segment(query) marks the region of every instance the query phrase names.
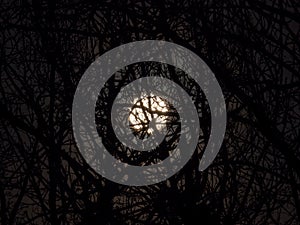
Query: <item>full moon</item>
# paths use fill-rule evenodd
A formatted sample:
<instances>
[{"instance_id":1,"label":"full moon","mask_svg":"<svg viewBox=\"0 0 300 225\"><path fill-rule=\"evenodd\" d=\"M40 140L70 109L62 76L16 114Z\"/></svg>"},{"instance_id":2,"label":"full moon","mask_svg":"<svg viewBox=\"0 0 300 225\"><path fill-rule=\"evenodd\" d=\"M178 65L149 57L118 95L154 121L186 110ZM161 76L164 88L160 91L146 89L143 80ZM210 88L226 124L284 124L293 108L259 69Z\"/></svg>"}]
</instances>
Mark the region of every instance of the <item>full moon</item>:
<instances>
[{"instance_id":1,"label":"full moon","mask_svg":"<svg viewBox=\"0 0 300 225\"><path fill-rule=\"evenodd\" d=\"M148 136L153 133L154 129L161 130L166 127L166 123L168 116L167 117L168 109L168 105L166 101L160 97L151 95L149 96L138 99L135 99L134 104L129 115L129 120L131 129L136 133L144 133L144 135L138 135L143 137L147 135Z\"/></svg>"}]
</instances>

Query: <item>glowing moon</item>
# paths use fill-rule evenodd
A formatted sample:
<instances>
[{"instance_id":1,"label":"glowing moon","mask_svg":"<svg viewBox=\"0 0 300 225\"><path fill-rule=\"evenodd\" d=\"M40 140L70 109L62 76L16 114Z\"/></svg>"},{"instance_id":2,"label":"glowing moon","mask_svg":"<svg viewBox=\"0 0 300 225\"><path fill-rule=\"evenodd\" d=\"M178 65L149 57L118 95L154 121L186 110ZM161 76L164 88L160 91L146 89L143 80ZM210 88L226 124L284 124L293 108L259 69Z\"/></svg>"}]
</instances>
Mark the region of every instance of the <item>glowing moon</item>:
<instances>
[{"instance_id":1,"label":"glowing moon","mask_svg":"<svg viewBox=\"0 0 300 225\"><path fill-rule=\"evenodd\" d=\"M168 106L165 100L158 96L151 95L140 99L134 99L134 105L132 109L128 118L132 129L137 132L144 130L149 135L153 133L154 129L161 130L166 127L166 123L168 116L165 114L169 111Z\"/></svg>"}]
</instances>

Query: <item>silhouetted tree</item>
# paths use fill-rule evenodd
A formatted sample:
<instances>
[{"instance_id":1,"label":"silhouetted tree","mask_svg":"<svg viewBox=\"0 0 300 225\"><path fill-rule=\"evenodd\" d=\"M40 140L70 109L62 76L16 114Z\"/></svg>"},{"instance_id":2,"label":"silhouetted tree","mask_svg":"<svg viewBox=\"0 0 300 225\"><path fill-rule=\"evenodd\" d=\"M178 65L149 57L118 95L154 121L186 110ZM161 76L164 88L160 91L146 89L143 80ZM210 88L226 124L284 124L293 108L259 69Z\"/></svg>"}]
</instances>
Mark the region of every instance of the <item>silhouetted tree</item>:
<instances>
[{"instance_id":1,"label":"silhouetted tree","mask_svg":"<svg viewBox=\"0 0 300 225\"><path fill-rule=\"evenodd\" d=\"M1 34L1 77L0 94L1 98L0 173L0 224L4 224L208 224L240 224L297 224L300 220L300 162L299 139L300 118L299 101L300 48L299 3L295 0L251 0L155 1L32 0L16 1L1 0ZM113 76L107 84L109 92L106 96L100 94L98 104L112 104L116 89L141 76L148 76L152 70L178 83L192 96L198 109L202 132L196 153L183 169L165 182L145 187L128 187L113 183L96 174L85 162L77 149L72 132L71 114L73 97L77 85L83 73L96 57L121 44L144 39L165 40L179 44L193 51L205 61L215 74L222 88L226 100L228 120L226 133L222 148L214 163L204 172L198 172L198 165L209 136L210 114L206 99L199 87L187 75L173 67L152 63L128 66L119 72L120 76ZM105 138L112 154L121 159L133 163L151 163L168 156L163 151L151 156L137 153L125 148L121 151L117 150L118 143ZM109 130L109 123L101 115L97 117L101 121L98 131L102 136L105 125ZM176 136L164 149L176 142ZM97 110L109 113L108 107ZM126 151L133 153L124 157Z\"/></svg>"}]
</instances>

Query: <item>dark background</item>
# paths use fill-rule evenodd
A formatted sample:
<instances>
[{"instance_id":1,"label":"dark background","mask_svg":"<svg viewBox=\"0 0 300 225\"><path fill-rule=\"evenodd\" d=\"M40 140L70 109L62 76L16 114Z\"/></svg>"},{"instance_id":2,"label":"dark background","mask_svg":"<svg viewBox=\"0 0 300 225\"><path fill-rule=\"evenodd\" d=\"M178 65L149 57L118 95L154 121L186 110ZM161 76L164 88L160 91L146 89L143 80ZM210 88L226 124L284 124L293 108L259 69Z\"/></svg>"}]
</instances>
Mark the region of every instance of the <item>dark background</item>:
<instances>
[{"instance_id":1,"label":"dark background","mask_svg":"<svg viewBox=\"0 0 300 225\"><path fill-rule=\"evenodd\" d=\"M298 0L262 0L152 1L91 1L87 0L59 1L22 0L18 1L1 0L0 11L1 78L0 93L1 99L0 112L1 116L0 129L0 224L90 224L286 224L300 224L300 152L299 147L300 103L300 39L300 6ZM176 43L193 51L207 63L215 74L222 88L226 100L228 121L226 133L222 148L212 165L202 173L197 170L201 156L201 149L180 172L165 182L145 187L128 187L113 183L96 174L83 160L76 146L72 132L71 115L73 95L81 76L95 58L121 44L144 39L164 40ZM184 86L189 89L191 82ZM179 76L172 74L174 80ZM204 133L204 140L209 137Z\"/></svg>"}]
</instances>

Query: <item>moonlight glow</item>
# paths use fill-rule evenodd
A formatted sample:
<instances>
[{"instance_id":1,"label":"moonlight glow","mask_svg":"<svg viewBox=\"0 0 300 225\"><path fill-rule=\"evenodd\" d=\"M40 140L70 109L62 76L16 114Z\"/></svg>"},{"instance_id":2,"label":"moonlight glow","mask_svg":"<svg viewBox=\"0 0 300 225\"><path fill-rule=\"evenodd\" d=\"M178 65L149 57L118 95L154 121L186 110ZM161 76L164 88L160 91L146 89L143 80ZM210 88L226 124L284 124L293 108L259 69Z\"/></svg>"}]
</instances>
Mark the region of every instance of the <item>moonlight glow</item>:
<instances>
[{"instance_id":1,"label":"moonlight glow","mask_svg":"<svg viewBox=\"0 0 300 225\"><path fill-rule=\"evenodd\" d=\"M168 112L168 106L166 102L161 97L155 96L150 95L141 99L137 99L134 101L135 103L131 110L129 117L130 124L132 129L137 132L142 131L146 132L149 136L152 132L153 134L154 129L161 130L166 126L167 117L166 113Z\"/></svg>"}]
</instances>

